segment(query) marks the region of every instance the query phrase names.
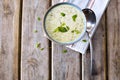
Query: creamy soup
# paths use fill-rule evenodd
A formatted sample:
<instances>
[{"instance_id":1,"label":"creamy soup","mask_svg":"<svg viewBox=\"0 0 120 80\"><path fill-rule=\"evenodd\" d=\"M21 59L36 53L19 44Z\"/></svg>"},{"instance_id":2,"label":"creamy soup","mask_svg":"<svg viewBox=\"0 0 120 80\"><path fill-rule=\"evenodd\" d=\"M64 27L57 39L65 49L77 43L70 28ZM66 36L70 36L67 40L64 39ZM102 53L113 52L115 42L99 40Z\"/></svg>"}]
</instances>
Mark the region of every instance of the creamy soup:
<instances>
[{"instance_id":1,"label":"creamy soup","mask_svg":"<svg viewBox=\"0 0 120 80\"><path fill-rule=\"evenodd\" d=\"M84 30L85 24L85 17L82 11L81 11L75 7L71 5L65 4L61 4L63 5L59 5L51 9L48 13L45 20L45 26L47 34L54 40L61 43L68 43L73 42L79 39L81 34Z\"/></svg>"}]
</instances>

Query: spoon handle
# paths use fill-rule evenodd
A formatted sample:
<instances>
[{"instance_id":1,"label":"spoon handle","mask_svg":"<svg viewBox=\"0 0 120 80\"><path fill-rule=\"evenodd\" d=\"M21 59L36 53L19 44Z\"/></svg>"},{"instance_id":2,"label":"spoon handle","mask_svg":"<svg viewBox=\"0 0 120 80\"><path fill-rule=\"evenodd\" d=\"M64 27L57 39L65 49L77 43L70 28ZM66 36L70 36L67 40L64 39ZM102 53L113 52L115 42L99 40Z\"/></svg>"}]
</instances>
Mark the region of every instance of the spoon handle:
<instances>
[{"instance_id":1,"label":"spoon handle","mask_svg":"<svg viewBox=\"0 0 120 80\"><path fill-rule=\"evenodd\" d=\"M90 67L90 71L92 75L93 71L93 47L91 38L89 38L90 46L90 58L91 56L90 64L91 62Z\"/></svg>"},{"instance_id":2,"label":"spoon handle","mask_svg":"<svg viewBox=\"0 0 120 80\"><path fill-rule=\"evenodd\" d=\"M94 61L93 56L93 48L92 39L88 31L87 33L88 37L89 37L90 49L90 71L91 75L92 75L94 71L93 66L94 68L94 64L93 59Z\"/></svg>"},{"instance_id":3,"label":"spoon handle","mask_svg":"<svg viewBox=\"0 0 120 80\"><path fill-rule=\"evenodd\" d=\"M90 71L91 75L96 75L97 74L96 70L96 66L95 61L93 55L93 46L91 38L89 38L90 46L90 55L91 57L90 64L91 62L90 67Z\"/></svg>"},{"instance_id":4,"label":"spoon handle","mask_svg":"<svg viewBox=\"0 0 120 80\"><path fill-rule=\"evenodd\" d=\"M91 9L95 1L96 0L89 0L89 1L86 8L87 8Z\"/></svg>"}]
</instances>

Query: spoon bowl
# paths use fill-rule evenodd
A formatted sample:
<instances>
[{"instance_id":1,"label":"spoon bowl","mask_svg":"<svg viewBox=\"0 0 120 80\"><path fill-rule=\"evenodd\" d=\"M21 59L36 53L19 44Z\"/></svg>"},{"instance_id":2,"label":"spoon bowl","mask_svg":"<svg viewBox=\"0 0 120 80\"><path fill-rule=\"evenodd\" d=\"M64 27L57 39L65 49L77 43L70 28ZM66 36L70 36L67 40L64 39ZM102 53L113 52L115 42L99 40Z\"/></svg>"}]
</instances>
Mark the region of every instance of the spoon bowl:
<instances>
[{"instance_id":1,"label":"spoon bowl","mask_svg":"<svg viewBox=\"0 0 120 80\"><path fill-rule=\"evenodd\" d=\"M82 10L86 17L87 23L87 32L91 32L93 29L96 23L96 16L94 12L90 9L87 8Z\"/></svg>"}]
</instances>

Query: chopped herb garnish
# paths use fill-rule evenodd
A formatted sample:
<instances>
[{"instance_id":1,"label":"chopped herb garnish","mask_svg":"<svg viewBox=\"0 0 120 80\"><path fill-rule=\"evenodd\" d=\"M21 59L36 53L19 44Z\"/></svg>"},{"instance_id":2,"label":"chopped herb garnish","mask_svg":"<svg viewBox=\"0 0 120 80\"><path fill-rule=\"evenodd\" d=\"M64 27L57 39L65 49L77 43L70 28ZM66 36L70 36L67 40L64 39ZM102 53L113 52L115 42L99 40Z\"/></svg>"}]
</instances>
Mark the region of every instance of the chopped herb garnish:
<instances>
[{"instance_id":1,"label":"chopped herb garnish","mask_svg":"<svg viewBox=\"0 0 120 80\"><path fill-rule=\"evenodd\" d=\"M34 33L37 33L39 31L35 30L34 29Z\"/></svg>"},{"instance_id":2,"label":"chopped herb garnish","mask_svg":"<svg viewBox=\"0 0 120 80\"><path fill-rule=\"evenodd\" d=\"M40 49L42 52L44 49L45 48L41 48L41 43L37 42L36 44L36 48Z\"/></svg>"},{"instance_id":3,"label":"chopped herb garnish","mask_svg":"<svg viewBox=\"0 0 120 80\"><path fill-rule=\"evenodd\" d=\"M68 30L67 31L66 27L58 27L58 30L61 32L67 32Z\"/></svg>"},{"instance_id":4,"label":"chopped herb garnish","mask_svg":"<svg viewBox=\"0 0 120 80\"><path fill-rule=\"evenodd\" d=\"M36 44L36 48L39 48L41 44L42 43L37 42Z\"/></svg>"},{"instance_id":5,"label":"chopped herb garnish","mask_svg":"<svg viewBox=\"0 0 120 80\"><path fill-rule=\"evenodd\" d=\"M45 50L43 49L45 48L40 48L41 51Z\"/></svg>"},{"instance_id":6,"label":"chopped herb garnish","mask_svg":"<svg viewBox=\"0 0 120 80\"><path fill-rule=\"evenodd\" d=\"M81 32L79 30L75 30L76 34L79 34Z\"/></svg>"},{"instance_id":7,"label":"chopped herb garnish","mask_svg":"<svg viewBox=\"0 0 120 80\"><path fill-rule=\"evenodd\" d=\"M77 17L77 14L76 14L72 16L73 21L75 22Z\"/></svg>"},{"instance_id":8,"label":"chopped herb garnish","mask_svg":"<svg viewBox=\"0 0 120 80\"><path fill-rule=\"evenodd\" d=\"M67 53L67 50L65 49L61 52L63 53Z\"/></svg>"},{"instance_id":9,"label":"chopped herb garnish","mask_svg":"<svg viewBox=\"0 0 120 80\"><path fill-rule=\"evenodd\" d=\"M62 12L61 15L62 16L64 17L66 14Z\"/></svg>"},{"instance_id":10,"label":"chopped herb garnish","mask_svg":"<svg viewBox=\"0 0 120 80\"><path fill-rule=\"evenodd\" d=\"M75 29L75 30L70 31L73 33L79 34L80 32L80 31Z\"/></svg>"},{"instance_id":11,"label":"chopped herb garnish","mask_svg":"<svg viewBox=\"0 0 120 80\"><path fill-rule=\"evenodd\" d=\"M62 27L66 25L65 23L62 23L60 27Z\"/></svg>"},{"instance_id":12,"label":"chopped herb garnish","mask_svg":"<svg viewBox=\"0 0 120 80\"><path fill-rule=\"evenodd\" d=\"M66 29L69 30L70 29L69 26L66 26Z\"/></svg>"},{"instance_id":13,"label":"chopped herb garnish","mask_svg":"<svg viewBox=\"0 0 120 80\"><path fill-rule=\"evenodd\" d=\"M52 32L59 32L57 31L62 32L66 32L70 29L68 25L67 27L65 23L63 23Z\"/></svg>"},{"instance_id":14,"label":"chopped herb garnish","mask_svg":"<svg viewBox=\"0 0 120 80\"><path fill-rule=\"evenodd\" d=\"M42 18L38 17L38 21L42 20L40 19Z\"/></svg>"},{"instance_id":15,"label":"chopped herb garnish","mask_svg":"<svg viewBox=\"0 0 120 80\"><path fill-rule=\"evenodd\" d=\"M54 33L59 31L58 27L53 31Z\"/></svg>"},{"instance_id":16,"label":"chopped herb garnish","mask_svg":"<svg viewBox=\"0 0 120 80\"><path fill-rule=\"evenodd\" d=\"M85 39L81 41L86 42L88 41Z\"/></svg>"},{"instance_id":17,"label":"chopped herb garnish","mask_svg":"<svg viewBox=\"0 0 120 80\"><path fill-rule=\"evenodd\" d=\"M70 31L73 33L74 33L74 30Z\"/></svg>"}]
</instances>

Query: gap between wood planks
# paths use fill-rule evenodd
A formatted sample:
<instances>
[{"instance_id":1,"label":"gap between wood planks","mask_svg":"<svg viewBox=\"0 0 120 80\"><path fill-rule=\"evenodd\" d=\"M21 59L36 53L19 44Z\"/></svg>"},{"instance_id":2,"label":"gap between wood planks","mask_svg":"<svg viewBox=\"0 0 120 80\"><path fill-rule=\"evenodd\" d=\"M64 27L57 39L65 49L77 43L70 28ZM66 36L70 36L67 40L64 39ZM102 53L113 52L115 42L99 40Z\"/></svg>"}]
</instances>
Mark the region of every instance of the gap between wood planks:
<instances>
[{"instance_id":1,"label":"gap between wood planks","mask_svg":"<svg viewBox=\"0 0 120 80\"><path fill-rule=\"evenodd\" d=\"M49 39L49 48L50 46L49 51L49 66L48 64L49 68L49 79L52 80L53 80L53 76L52 73L53 73L52 70L53 72L52 63L53 65L52 60L53 56L52 55L52 43ZM52 0L49 0L49 7L52 6Z\"/></svg>"},{"instance_id":2,"label":"gap between wood planks","mask_svg":"<svg viewBox=\"0 0 120 80\"><path fill-rule=\"evenodd\" d=\"M20 7L19 11L20 9L19 13L20 11L19 18L19 22L20 20L19 25L19 43L18 44L19 46L18 49L19 47L18 52L18 80L21 80L21 48L22 36L22 10L23 4L23 0L20 0Z\"/></svg>"},{"instance_id":3,"label":"gap between wood planks","mask_svg":"<svg viewBox=\"0 0 120 80\"><path fill-rule=\"evenodd\" d=\"M108 60L108 56L107 58L108 54L106 53L108 53L107 42L107 10L106 8L105 15L105 27L106 25L105 30L105 37L106 35L105 40L105 44L106 42L105 46L106 50L105 59L105 72L106 80L108 80L108 62L107 64Z\"/></svg>"},{"instance_id":4,"label":"gap between wood planks","mask_svg":"<svg viewBox=\"0 0 120 80\"><path fill-rule=\"evenodd\" d=\"M49 39L49 66L48 64L49 68L49 79L52 80L52 63L53 65L52 60L52 43ZM49 8L52 4L52 0L50 0L49 3Z\"/></svg>"}]
</instances>

